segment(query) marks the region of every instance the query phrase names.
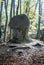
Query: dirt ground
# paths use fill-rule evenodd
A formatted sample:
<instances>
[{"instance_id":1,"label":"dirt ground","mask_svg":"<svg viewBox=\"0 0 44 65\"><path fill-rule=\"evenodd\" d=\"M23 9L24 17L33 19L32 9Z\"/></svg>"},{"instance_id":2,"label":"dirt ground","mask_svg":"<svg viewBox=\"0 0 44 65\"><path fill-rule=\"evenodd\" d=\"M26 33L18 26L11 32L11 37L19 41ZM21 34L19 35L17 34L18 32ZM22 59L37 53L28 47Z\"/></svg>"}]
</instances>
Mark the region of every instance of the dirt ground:
<instances>
[{"instance_id":1,"label":"dirt ground","mask_svg":"<svg viewBox=\"0 0 44 65\"><path fill-rule=\"evenodd\" d=\"M20 43L16 44L18 43L10 43L12 42L6 43L7 42L0 44L0 65L44 65L44 42L39 40L31 39L31 42L27 43L23 43L19 44Z\"/></svg>"}]
</instances>

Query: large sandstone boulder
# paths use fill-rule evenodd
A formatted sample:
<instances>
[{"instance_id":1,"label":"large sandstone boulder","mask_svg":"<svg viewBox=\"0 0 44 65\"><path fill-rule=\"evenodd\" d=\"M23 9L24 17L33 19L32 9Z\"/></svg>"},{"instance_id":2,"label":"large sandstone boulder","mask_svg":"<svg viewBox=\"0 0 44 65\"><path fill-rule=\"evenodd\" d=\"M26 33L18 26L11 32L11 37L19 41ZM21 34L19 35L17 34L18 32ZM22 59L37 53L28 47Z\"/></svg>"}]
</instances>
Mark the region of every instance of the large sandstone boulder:
<instances>
[{"instance_id":1,"label":"large sandstone boulder","mask_svg":"<svg viewBox=\"0 0 44 65\"><path fill-rule=\"evenodd\" d=\"M29 22L30 24L28 17L24 14L20 14L22 15L17 15L11 18L10 22L9 23L10 28L13 30L13 37L15 40L16 38L18 42L18 40L21 41L22 40L23 41L26 37L28 33L29 27Z\"/></svg>"}]
</instances>

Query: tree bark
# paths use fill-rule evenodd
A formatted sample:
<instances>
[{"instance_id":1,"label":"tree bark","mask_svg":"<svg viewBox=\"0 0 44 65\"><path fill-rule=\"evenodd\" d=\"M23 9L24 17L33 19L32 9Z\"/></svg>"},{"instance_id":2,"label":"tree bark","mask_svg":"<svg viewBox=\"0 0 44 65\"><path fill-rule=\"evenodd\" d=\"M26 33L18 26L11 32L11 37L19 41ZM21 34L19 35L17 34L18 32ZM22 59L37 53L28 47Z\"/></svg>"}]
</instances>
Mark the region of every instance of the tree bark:
<instances>
[{"instance_id":1,"label":"tree bark","mask_svg":"<svg viewBox=\"0 0 44 65\"><path fill-rule=\"evenodd\" d=\"M41 0L39 0L39 16L38 25L37 36L38 40L40 37L40 24L41 20L42 10Z\"/></svg>"}]
</instances>

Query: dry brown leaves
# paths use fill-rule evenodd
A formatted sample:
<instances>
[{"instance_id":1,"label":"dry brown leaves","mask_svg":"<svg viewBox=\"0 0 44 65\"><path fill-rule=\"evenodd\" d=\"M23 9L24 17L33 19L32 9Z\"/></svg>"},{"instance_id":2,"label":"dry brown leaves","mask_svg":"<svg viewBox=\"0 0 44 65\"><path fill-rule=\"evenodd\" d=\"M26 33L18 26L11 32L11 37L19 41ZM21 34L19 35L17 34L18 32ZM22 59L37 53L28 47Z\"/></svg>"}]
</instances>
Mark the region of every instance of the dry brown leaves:
<instances>
[{"instance_id":1,"label":"dry brown leaves","mask_svg":"<svg viewBox=\"0 0 44 65\"><path fill-rule=\"evenodd\" d=\"M30 54L26 56L25 55L23 56L17 56L17 55L13 57L14 56L8 56L0 55L0 65L44 65L44 53L37 53L33 54Z\"/></svg>"}]
</instances>

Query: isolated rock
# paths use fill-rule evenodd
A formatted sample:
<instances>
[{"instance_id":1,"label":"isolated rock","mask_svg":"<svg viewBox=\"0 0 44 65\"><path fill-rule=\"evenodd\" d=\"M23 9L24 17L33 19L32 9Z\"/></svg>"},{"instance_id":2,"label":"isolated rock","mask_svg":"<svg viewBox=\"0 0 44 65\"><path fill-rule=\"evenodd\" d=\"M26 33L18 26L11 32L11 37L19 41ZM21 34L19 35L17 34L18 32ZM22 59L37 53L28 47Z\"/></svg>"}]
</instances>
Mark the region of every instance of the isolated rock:
<instances>
[{"instance_id":1,"label":"isolated rock","mask_svg":"<svg viewBox=\"0 0 44 65\"><path fill-rule=\"evenodd\" d=\"M23 41L26 37L28 33L29 29L29 22L30 24L28 17L24 14L20 14L22 15L17 15L12 18L11 19L9 23L9 25L13 33L13 39L18 42L19 41Z\"/></svg>"}]
</instances>

